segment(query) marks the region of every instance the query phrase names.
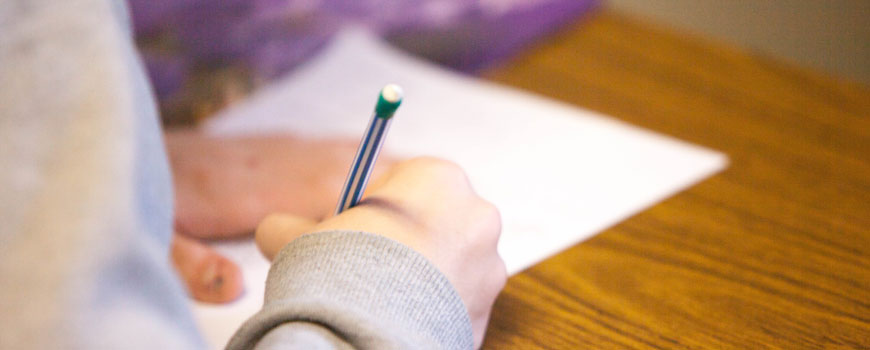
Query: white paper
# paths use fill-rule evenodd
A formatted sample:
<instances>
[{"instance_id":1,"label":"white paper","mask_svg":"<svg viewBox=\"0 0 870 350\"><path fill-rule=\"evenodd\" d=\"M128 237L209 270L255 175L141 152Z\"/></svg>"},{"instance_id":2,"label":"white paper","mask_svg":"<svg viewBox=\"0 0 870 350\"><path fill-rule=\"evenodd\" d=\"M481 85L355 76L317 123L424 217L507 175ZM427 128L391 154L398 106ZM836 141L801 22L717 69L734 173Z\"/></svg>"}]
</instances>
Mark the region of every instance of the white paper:
<instances>
[{"instance_id":1,"label":"white paper","mask_svg":"<svg viewBox=\"0 0 870 350\"><path fill-rule=\"evenodd\" d=\"M499 207L504 223L499 249L511 275L562 250L723 169L728 163L725 155L626 124L608 117L524 92L456 74L401 53L362 31L350 31L340 34L325 52L286 78L256 93L248 100L221 113L206 126L214 134L269 133L282 129L315 137L361 137L382 86L392 82L403 86L406 98L394 117L384 151L400 156L433 155L456 161L466 170L476 191ZM193 310L205 335L214 347L222 347L240 324L261 307L267 264L250 242L222 244L217 248L243 265L246 292L243 298L227 306L197 304Z\"/></svg>"}]
</instances>

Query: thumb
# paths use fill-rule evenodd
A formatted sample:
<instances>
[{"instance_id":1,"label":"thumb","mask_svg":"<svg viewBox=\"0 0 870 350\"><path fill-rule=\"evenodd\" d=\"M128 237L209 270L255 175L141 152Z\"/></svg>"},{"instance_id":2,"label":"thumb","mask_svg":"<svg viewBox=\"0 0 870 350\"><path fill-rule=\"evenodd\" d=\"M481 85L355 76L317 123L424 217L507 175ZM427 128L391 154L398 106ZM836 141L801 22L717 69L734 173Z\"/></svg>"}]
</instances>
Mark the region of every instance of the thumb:
<instances>
[{"instance_id":1,"label":"thumb","mask_svg":"<svg viewBox=\"0 0 870 350\"><path fill-rule=\"evenodd\" d=\"M307 218L288 214L271 214L260 222L256 229L255 236L256 243L260 251L270 260L287 244L311 230L318 222Z\"/></svg>"}]
</instances>

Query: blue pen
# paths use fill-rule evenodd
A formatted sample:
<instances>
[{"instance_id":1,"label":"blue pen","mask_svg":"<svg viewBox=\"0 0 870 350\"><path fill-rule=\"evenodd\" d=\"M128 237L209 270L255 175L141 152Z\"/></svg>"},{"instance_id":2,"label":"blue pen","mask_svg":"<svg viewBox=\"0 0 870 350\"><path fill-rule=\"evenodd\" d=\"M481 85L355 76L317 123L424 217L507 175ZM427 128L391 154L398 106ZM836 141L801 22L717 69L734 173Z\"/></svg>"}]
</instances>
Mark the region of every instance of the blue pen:
<instances>
[{"instance_id":1,"label":"blue pen","mask_svg":"<svg viewBox=\"0 0 870 350\"><path fill-rule=\"evenodd\" d=\"M357 204L361 199L378 155L383 143L393 115L403 100L403 91L398 85L389 84L381 90L373 115L360 143L357 153L353 161L335 211L335 216Z\"/></svg>"}]
</instances>

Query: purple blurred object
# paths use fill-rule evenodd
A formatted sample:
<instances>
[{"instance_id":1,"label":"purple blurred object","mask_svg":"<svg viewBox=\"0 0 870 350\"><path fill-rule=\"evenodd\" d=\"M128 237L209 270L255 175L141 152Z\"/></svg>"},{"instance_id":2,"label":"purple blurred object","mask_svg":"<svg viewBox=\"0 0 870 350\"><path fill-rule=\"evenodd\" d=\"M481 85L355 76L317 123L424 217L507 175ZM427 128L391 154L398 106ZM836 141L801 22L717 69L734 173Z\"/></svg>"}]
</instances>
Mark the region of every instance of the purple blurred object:
<instances>
[{"instance_id":1,"label":"purple blurred object","mask_svg":"<svg viewBox=\"0 0 870 350\"><path fill-rule=\"evenodd\" d=\"M158 99L163 99L168 97L175 93L182 85L188 74L188 64L183 56L178 56L154 54L146 55L145 64L155 90Z\"/></svg>"},{"instance_id":2,"label":"purple blurred object","mask_svg":"<svg viewBox=\"0 0 870 350\"><path fill-rule=\"evenodd\" d=\"M160 45L143 45L143 55L160 99L169 97L183 86L186 74L203 67L242 65L251 72L254 80L267 80L287 72L319 51L339 29L349 24L367 27L399 47L459 70L473 72L509 55L526 44L587 12L597 4L596 0L293 0L129 0L137 36L144 43L157 41Z\"/></svg>"},{"instance_id":3,"label":"purple blurred object","mask_svg":"<svg viewBox=\"0 0 870 350\"><path fill-rule=\"evenodd\" d=\"M560 0L518 1L496 0L491 2L499 2L503 8L486 11L479 6L472 12L461 18L454 19L449 25L438 28L423 28L410 23L407 27L394 29L384 34L391 43L406 50L458 70L472 73L509 56L536 39L549 33L593 9L597 2L593 0L580 0L568 1Z\"/></svg>"}]
</instances>

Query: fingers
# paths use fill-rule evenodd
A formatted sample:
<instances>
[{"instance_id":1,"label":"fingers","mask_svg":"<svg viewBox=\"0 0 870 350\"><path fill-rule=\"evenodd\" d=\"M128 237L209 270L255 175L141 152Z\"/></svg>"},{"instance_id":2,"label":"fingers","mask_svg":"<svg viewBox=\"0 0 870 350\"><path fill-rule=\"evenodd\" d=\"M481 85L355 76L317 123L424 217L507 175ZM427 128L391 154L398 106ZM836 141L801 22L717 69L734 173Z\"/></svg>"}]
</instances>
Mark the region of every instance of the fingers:
<instances>
[{"instance_id":1,"label":"fingers","mask_svg":"<svg viewBox=\"0 0 870 350\"><path fill-rule=\"evenodd\" d=\"M454 163L446 160L430 157L417 157L397 164L383 176L375 181L370 197L384 198L402 207L406 208L409 213L425 217L436 217L441 213L441 209L453 210L445 207L459 204L464 206L472 203L471 197L476 197L468 179L461 167Z\"/></svg>"},{"instance_id":2,"label":"fingers","mask_svg":"<svg viewBox=\"0 0 870 350\"><path fill-rule=\"evenodd\" d=\"M470 190L470 184L465 173L459 165L451 161L433 157L424 157L415 158L399 163L390 170L384 177L383 184L400 184L404 186L419 187L422 185L431 185L450 186L446 189L466 190Z\"/></svg>"},{"instance_id":3,"label":"fingers","mask_svg":"<svg viewBox=\"0 0 870 350\"><path fill-rule=\"evenodd\" d=\"M255 240L261 252L270 260L286 245L303 234L311 230L317 223L316 221L298 216L286 214L271 214L264 219L257 227L255 235Z\"/></svg>"},{"instance_id":4,"label":"fingers","mask_svg":"<svg viewBox=\"0 0 870 350\"><path fill-rule=\"evenodd\" d=\"M171 255L172 261L180 275L188 291L193 298L200 301L215 303L223 303L231 301L240 296L243 290L243 281L241 271L234 263L200 242L176 233L173 237L171 248Z\"/></svg>"}]
</instances>

